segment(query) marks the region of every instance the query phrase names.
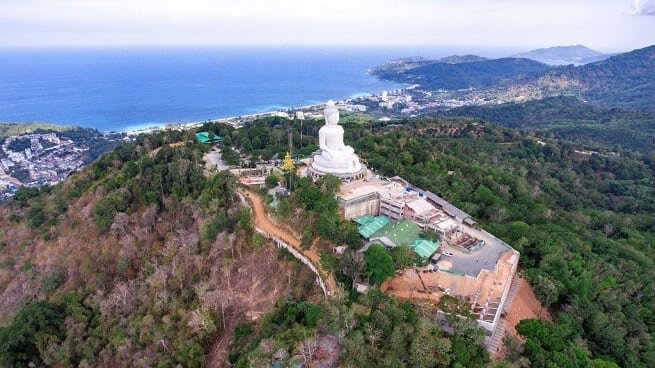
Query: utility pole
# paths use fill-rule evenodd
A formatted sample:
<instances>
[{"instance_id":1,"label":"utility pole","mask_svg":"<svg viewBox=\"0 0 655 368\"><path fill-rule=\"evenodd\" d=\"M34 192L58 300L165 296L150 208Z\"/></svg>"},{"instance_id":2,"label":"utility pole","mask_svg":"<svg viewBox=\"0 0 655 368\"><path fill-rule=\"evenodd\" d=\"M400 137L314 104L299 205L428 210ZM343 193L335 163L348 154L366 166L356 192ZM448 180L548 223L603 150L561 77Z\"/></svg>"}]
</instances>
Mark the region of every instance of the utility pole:
<instances>
[{"instance_id":1,"label":"utility pole","mask_svg":"<svg viewBox=\"0 0 655 368\"><path fill-rule=\"evenodd\" d=\"M303 144L303 128L304 114L301 114L300 121L300 145L299 149L302 150Z\"/></svg>"},{"instance_id":2,"label":"utility pole","mask_svg":"<svg viewBox=\"0 0 655 368\"><path fill-rule=\"evenodd\" d=\"M300 117L300 145L299 149L302 150L303 140L303 131L302 127L304 118L304 113L302 110L300 113L299 119ZM301 88L301 99L303 102L304 104L304 90L305 89Z\"/></svg>"}]
</instances>

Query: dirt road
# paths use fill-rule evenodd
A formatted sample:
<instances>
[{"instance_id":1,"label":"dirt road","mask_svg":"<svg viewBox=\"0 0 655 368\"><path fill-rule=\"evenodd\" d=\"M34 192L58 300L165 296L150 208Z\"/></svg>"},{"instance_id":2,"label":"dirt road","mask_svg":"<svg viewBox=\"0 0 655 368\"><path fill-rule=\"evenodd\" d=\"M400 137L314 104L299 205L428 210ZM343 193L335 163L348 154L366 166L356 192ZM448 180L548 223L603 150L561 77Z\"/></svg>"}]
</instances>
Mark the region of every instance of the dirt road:
<instances>
[{"instance_id":1,"label":"dirt road","mask_svg":"<svg viewBox=\"0 0 655 368\"><path fill-rule=\"evenodd\" d=\"M312 249L304 250L301 246L301 241L287 230L275 223L275 221L268 216L262 198L255 192L245 189L241 189L241 191L249 203L252 209L256 226L267 233L273 235L291 246L306 257L320 272L324 280L329 295L333 295L336 288L336 282L333 276L323 270L320 261L320 255Z\"/></svg>"}]
</instances>

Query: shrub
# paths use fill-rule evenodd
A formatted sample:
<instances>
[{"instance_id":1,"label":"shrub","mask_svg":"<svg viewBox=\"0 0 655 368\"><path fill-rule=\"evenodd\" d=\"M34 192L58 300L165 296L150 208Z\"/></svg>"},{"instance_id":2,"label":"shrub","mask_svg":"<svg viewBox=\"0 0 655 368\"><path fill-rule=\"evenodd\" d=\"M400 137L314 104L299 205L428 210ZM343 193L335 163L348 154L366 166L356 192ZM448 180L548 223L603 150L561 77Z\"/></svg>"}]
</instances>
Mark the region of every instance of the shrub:
<instances>
[{"instance_id":1,"label":"shrub","mask_svg":"<svg viewBox=\"0 0 655 368\"><path fill-rule=\"evenodd\" d=\"M373 284L380 284L388 277L392 276L394 273L394 261L389 251L384 246L377 244L373 244L365 253L366 267L365 274Z\"/></svg>"},{"instance_id":2,"label":"shrub","mask_svg":"<svg viewBox=\"0 0 655 368\"><path fill-rule=\"evenodd\" d=\"M65 316L65 312L63 308L55 304L44 302L38 302L28 305L21 310L7 327L0 329L0 366L17 367L27 367L33 364L39 366L43 365L40 358L39 351L37 347L37 339L45 340L50 336L61 338L64 334L63 322Z\"/></svg>"}]
</instances>

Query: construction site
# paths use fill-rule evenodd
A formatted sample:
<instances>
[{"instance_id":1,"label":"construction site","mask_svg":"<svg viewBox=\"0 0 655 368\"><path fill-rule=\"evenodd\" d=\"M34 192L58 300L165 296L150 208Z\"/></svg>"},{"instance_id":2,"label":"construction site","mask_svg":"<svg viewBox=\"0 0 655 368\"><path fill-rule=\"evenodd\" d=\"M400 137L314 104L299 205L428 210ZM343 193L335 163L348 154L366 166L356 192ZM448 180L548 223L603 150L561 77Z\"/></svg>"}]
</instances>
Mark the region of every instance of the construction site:
<instances>
[{"instance_id":1,"label":"construction site","mask_svg":"<svg viewBox=\"0 0 655 368\"><path fill-rule=\"evenodd\" d=\"M401 298L438 303L443 295L457 296L470 303L472 312L490 337L495 333L501 317L506 311L508 296L518 267L519 253L510 246L486 231L478 228L474 220L467 214L435 194L416 187L399 177L386 179L370 174L366 179L343 183L337 198L344 217L358 224L361 236L367 240L367 246L378 243L390 248L407 244L425 261L426 266L410 268L384 282L381 287L383 291ZM439 241L424 239L421 234L428 230L439 235Z\"/></svg>"}]
</instances>

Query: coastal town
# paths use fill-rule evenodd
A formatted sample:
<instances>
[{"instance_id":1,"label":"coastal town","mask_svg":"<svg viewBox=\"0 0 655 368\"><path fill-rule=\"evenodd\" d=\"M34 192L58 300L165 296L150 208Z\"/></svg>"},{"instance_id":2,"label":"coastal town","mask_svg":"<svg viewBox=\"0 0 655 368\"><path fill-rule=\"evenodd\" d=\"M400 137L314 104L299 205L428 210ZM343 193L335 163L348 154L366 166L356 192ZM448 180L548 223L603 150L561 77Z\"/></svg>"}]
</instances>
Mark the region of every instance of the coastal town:
<instances>
[{"instance_id":1,"label":"coastal town","mask_svg":"<svg viewBox=\"0 0 655 368\"><path fill-rule=\"evenodd\" d=\"M518 92L511 95L489 93L488 91L469 89L454 91L440 90L432 91L415 84L406 87L348 98L335 101L335 106L346 115L364 115L367 119L385 122L397 119L413 118L439 111L443 111L459 107L499 104L523 99ZM223 123L239 128L255 120L268 117L277 117L302 120L322 119L325 103L297 106L271 111L185 123L169 123L162 126L155 126L131 130L126 133L131 136L167 129L182 130L199 128L206 123Z\"/></svg>"},{"instance_id":2,"label":"coastal town","mask_svg":"<svg viewBox=\"0 0 655 368\"><path fill-rule=\"evenodd\" d=\"M123 134L103 134L98 132L94 134L74 139L61 132L44 132L42 133L27 133L6 137L0 146L0 201L13 197L19 187L38 187L57 184L62 181L72 172L80 169L86 164L95 159L100 152L117 145L124 141ZM99 148L99 152L94 152Z\"/></svg>"}]
</instances>

